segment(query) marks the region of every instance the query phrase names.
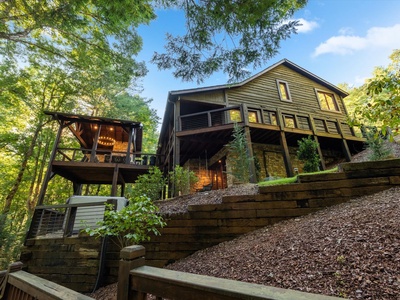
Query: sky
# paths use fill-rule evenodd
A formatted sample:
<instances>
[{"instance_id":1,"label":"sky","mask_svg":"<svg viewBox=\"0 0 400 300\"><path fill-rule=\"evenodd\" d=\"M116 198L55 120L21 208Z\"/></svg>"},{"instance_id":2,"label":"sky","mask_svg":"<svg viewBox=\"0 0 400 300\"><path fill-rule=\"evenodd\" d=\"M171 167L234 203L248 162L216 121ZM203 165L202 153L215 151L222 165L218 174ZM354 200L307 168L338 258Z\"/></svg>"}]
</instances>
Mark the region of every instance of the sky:
<instances>
[{"instance_id":1,"label":"sky","mask_svg":"<svg viewBox=\"0 0 400 300\"><path fill-rule=\"evenodd\" d=\"M281 42L279 53L262 67L251 71L253 75L275 63L285 58L314 74L333 84L346 83L352 86L361 86L366 78L370 78L375 67L380 66L387 66L390 61L389 57L393 50L400 48L400 1L396 0L309 0L305 7L294 14L293 19L299 20L302 25L298 27L298 33ZM183 33L185 24L181 12L168 10L170 11L157 11L158 18L147 26L139 27L139 33L143 38L143 48L137 59L146 62L149 70L147 76L141 81L143 90L140 94L143 98L154 99L149 106L156 110L159 117L163 117L169 91L226 84L228 80L228 75L221 73L216 73L200 85L195 82L184 82L180 79L174 78L171 70L158 70L156 66L151 64L150 60L154 51L164 52L165 34L169 32L175 34Z\"/></svg>"}]
</instances>

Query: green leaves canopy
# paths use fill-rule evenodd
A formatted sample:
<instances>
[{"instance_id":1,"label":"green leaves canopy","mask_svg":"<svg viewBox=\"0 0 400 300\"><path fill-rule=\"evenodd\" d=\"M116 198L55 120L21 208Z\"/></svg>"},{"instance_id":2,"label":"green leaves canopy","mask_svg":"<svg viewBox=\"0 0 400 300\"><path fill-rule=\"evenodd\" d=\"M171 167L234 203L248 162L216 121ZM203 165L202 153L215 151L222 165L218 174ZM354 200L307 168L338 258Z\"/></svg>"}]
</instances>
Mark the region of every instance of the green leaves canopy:
<instances>
[{"instance_id":1,"label":"green leaves canopy","mask_svg":"<svg viewBox=\"0 0 400 300\"><path fill-rule=\"evenodd\" d=\"M249 76L249 72L245 70L251 64L255 67L259 67L275 55L279 48L280 42L296 32L295 26L299 23L288 20L296 10L305 6L307 0L213 0L195 1L185 0L177 1L160 1L167 6L172 6L185 11L187 33L182 36L167 35L166 53L155 53L152 60L161 69L175 69L174 76L190 82L196 78L199 83L215 72L221 70L228 74L231 82Z\"/></svg>"}]
</instances>

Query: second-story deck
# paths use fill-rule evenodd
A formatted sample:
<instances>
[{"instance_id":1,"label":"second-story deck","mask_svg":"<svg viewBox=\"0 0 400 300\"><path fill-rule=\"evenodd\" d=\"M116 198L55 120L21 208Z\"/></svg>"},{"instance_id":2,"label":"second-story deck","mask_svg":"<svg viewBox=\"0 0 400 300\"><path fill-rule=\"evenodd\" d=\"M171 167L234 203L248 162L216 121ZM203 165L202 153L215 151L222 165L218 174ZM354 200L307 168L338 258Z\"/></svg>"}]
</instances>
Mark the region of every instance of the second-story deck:
<instances>
[{"instance_id":1,"label":"second-story deck","mask_svg":"<svg viewBox=\"0 0 400 300\"><path fill-rule=\"evenodd\" d=\"M48 183L56 174L73 183L74 194L79 194L82 184L107 184L112 186L111 196L116 196L117 185L123 186L127 183L134 183L139 175L147 173L150 167L156 164L156 154L142 153L142 128L141 123L137 122L96 117L50 112L45 112L59 122L60 126L49 163L49 171L46 176L38 204L42 203Z\"/></svg>"},{"instance_id":2,"label":"second-story deck","mask_svg":"<svg viewBox=\"0 0 400 300\"><path fill-rule=\"evenodd\" d=\"M171 132L166 150L171 148L175 136L179 138L180 146L181 164L188 159L204 156L204 149L207 149L209 157L213 155L231 140L233 127L235 122L248 127L252 143L269 144L278 145L282 143L282 133L284 135L287 145L297 147L297 141L303 137L310 135L317 137L322 148L342 151L342 139L346 141L352 153L362 150L364 139L356 134L341 115L324 116L302 113L295 111L285 111L278 109L256 108L240 105L205 111L180 116L177 123L176 132Z\"/></svg>"}]
</instances>

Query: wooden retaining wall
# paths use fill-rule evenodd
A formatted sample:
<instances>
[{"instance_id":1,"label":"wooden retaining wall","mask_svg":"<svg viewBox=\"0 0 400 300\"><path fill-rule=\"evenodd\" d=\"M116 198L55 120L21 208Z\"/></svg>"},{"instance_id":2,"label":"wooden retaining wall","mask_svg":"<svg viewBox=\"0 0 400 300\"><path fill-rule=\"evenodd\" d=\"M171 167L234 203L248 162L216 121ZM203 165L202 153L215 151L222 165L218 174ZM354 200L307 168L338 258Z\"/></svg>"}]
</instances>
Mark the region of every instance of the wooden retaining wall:
<instances>
[{"instance_id":1,"label":"wooden retaining wall","mask_svg":"<svg viewBox=\"0 0 400 300\"><path fill-rule=\"evenodd\" d=\"M160 230L162 236L152 236L150 242L143 243L146 249L146 265L160 267L188 256L199 250L233 239L241 235L277 222L315 212L329 206L345 202L352 198L378 192L400 184L400 159L384 161L361 163L349 163L340 165L342 172L336 173L313 175L301 175L297 184L263 187L259 188L260 194L254 195L228 196L224 197L221 204L214 204L190 206L188 213L168 217L166 221L168 225ZM100 254L100 240L88 237L71 237L62 239L28 239L20 259L27 265L27 271L34 274L80 292L90 292L95 284ZM107 251L106 263L103 272L107 278L104 283L117 282L119 251L113 244L109 244Z\"/></svg>"},{"instance_id":2,"label":"wooden retaining wall","mask_svg":"<svg viewBox=\"0 0 400 300\"><path fill-rule=\"evenodd\" d=\"M159 267L183 258L197 251L237 237L249 232L276 223L283 220L297 217L318 211L326 207L345 202L352 198L375 193L400 184L400 159L383 161L359 163L345 163L340 166L342 172L313 175L299 175L299 183L284 185L259 187L259 195L225 196L220 204L213 204L190 206L188 213L179 215L171 216L167 221L168 226L161 229L161 236L152 237L151 241L143 244L146 249L146 264Z\"/></svg>"}]
</instances>

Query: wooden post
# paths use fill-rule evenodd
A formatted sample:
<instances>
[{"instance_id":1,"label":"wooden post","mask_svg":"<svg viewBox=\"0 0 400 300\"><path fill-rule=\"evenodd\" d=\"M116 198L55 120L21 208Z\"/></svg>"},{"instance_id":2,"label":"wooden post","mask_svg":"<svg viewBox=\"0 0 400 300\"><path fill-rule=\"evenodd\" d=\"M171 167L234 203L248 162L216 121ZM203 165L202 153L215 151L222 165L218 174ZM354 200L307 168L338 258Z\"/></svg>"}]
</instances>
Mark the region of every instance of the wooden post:
<instances>
[{"instance_id":1,"label":"wooden post","mask_svg":"<svg viewBox=\"0 0 400 300\"><path fill-rule=\"evenodd\" d=\"M145 293L141 293L137 291L131 291L130 286L130 270L140 267L145 265L145 248L140 245L134 245L123 248L120 253L120 257L118 279L117 296L117 300L140 300L145 299L146 295Z\"/></svg>"},{"instance_id":2,"label":"wooden post","mask_svg":"<svg viewBox=\"0 0 400 300\"><path fill-rule=\"evenodd\" d=\"M322 170L325 170L326 168L325 162L321 148L319 142L318 138L315 134L314 137L315 142L318 144L317 150L318 154L320 157L320 165L322 168Z\"/></svg>"}]
</instances>

